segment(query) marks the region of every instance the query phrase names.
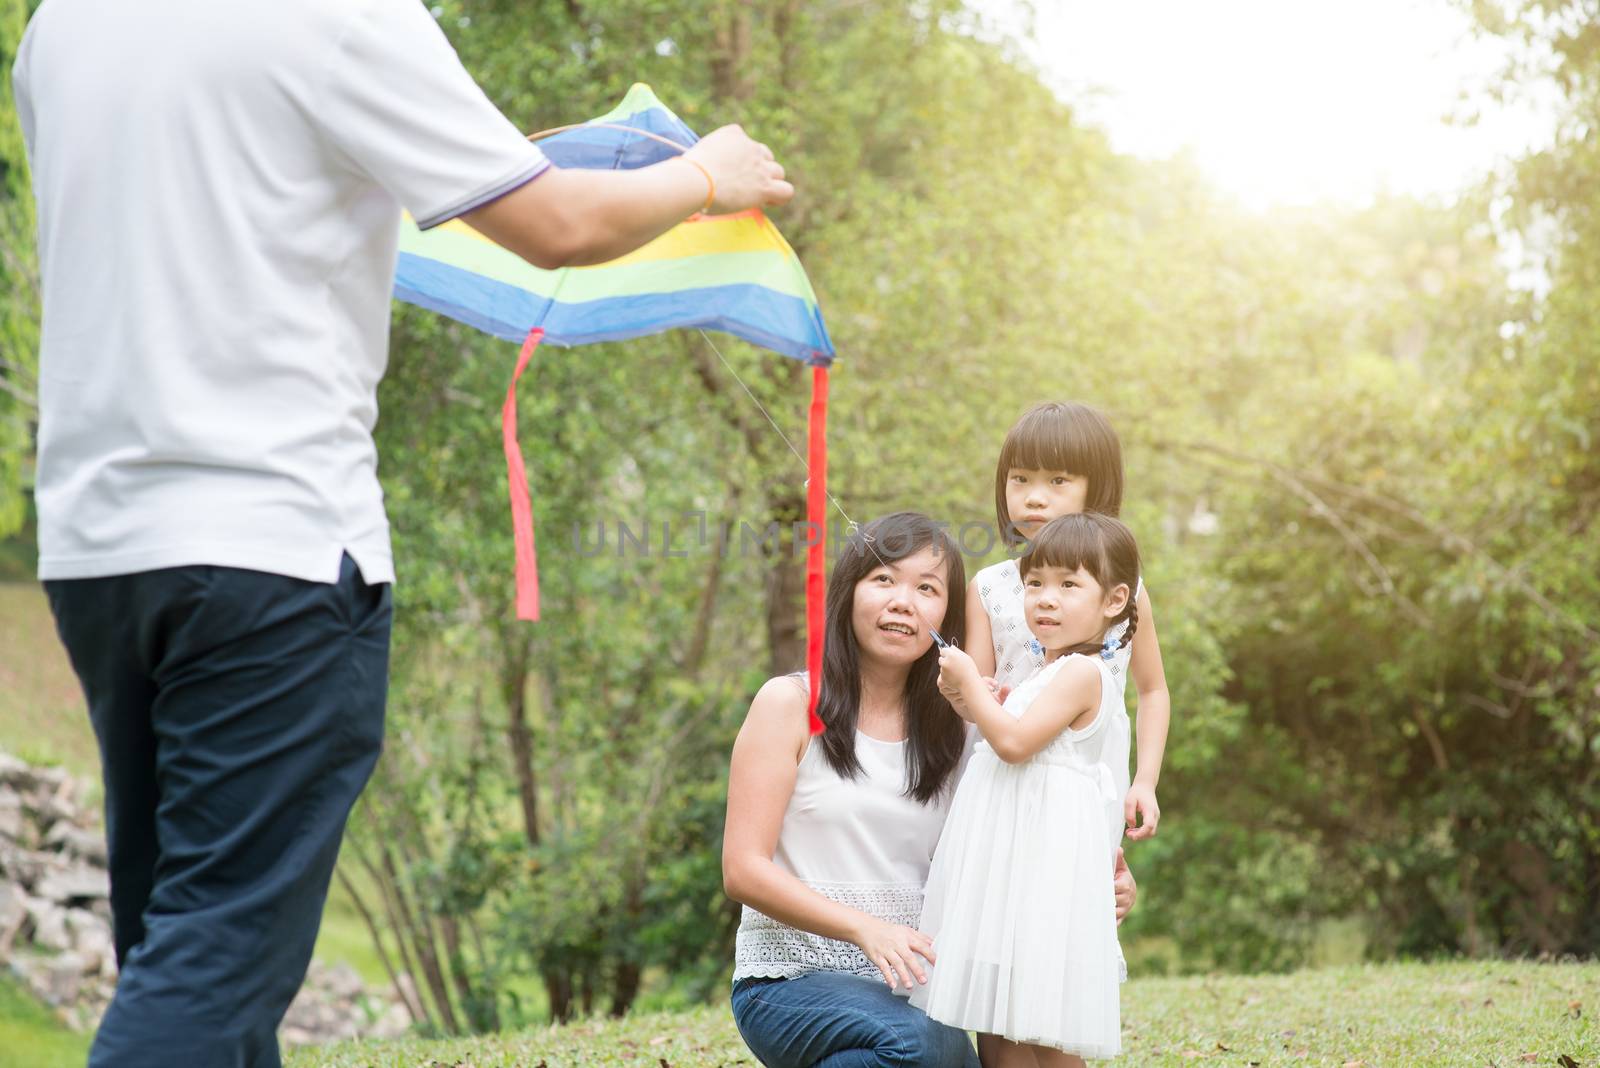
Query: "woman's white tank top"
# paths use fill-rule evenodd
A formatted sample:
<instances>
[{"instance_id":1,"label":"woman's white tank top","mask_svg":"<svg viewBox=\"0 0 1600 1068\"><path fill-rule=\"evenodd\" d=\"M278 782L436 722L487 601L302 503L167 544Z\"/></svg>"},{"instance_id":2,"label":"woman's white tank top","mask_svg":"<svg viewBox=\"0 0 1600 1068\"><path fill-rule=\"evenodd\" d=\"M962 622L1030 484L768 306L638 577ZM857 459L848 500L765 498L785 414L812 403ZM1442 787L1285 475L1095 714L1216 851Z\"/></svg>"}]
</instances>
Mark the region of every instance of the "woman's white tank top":
<instances>
[{"instance_id":1,"label":"woman's white tank top","mask_svg":"<svg viewBox=\"0 0 1600 1068\"><path fill-rule=\"evenodd\" d=\"M923 889L945 819L952 789L925 805L905 795L907 742L883 742L857 731L855 752L863 772L854 780L841 778L826 761L820 736L812 737L798 768L794 790L786 810L773 859L776 864L828 898L893 923L916 927L921 914ZM815 971L844 972L874 979L880 973L854 944L812 934L776 921L745 905L736 937L735 981L752 976L789 978Z\"/></svg>"}]
</instances>

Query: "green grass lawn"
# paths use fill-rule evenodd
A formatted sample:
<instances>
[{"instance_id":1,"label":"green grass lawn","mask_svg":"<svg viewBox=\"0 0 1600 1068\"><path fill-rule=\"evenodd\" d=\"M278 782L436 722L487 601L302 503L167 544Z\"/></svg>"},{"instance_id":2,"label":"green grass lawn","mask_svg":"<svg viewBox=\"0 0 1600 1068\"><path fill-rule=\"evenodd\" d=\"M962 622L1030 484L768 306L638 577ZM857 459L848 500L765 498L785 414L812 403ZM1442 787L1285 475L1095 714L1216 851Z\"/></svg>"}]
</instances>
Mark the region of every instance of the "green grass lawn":
<instances>
[{"instance_id":1,"label":"green grass lawn","mask_svg":"<svg viewBox=\"0 0 1600 1068\"><path fill-rule=\"evenodd\" d=\"M66 1031L46 1009L35 1001L8 977L0 975L0 1068L52 1068L81 1065L86 1061L90 1037Z\"/></svg>"},{"instance_id":2,"label":"green grass lawn","mask_svg":"<svg viewBox=\"0 0 1600 1068\"><path fill-rule=\"evenodd\" d=\"M1114 1064L1180 1067L1197 1061L1225 1065L1315 1065L1412 1068L1471 1066L1562 1065L1563 1055L1584 1068L1600 1068L1600 1030L1593 1019L1600 1008L1600 964L1449 963L1331 968L1282 976L1152 979L1129 982L1123 993L1124 1054ZM739 1039L725 1005L695 1011L467 1039L354 1044L296 1051L287 1059L288 1068L514 1068L639 1064L687 1068L756 1063Z\"/></svg>"},{"instance_id":3,"label":"green grass lawn","mask_svg":"<svg viewBox=\"0 0 1600 1068\"><path fill-rule=\"evenodd\" d=\"M1448 963L1348 967L1260 977L1208 977L1136 980L1123 989L1124 1054L1115 1064L1179 1067L1197 1061L1225 1065L1433 1068L1506 1068L1526 1064L1562 1066L1564 1056L1583 1068L1600 1068L1600 964ZM725 1006L465 1039L349 1044L291 1051L287 1068L550 1068L631 1064L691 1068L756 1063L739 1039ZM82 1064L88 1039L66 1033L7 981L0 980L0 1068L39 1068Z\"/></svg>"},{"instance_id":4,"label":"green grass lawn","mask_svg":"<svg viewBox=\"0 0 1600 1068\"><path fill-rule=\"evenodd\" d=\"M35 582L0 582L0 747L31 763L63 766L93 783L98 783L98 751L86 714L83 695L60 642L41 586Z\"/></svg>"}]
</instances>

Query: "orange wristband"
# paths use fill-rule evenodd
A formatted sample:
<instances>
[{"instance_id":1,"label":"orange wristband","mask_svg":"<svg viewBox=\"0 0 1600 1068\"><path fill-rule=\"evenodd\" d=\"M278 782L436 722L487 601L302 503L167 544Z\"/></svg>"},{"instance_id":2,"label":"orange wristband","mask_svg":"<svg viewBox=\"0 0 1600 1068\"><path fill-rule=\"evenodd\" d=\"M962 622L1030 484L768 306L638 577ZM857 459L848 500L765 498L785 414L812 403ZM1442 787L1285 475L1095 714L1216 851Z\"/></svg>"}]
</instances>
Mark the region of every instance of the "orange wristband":
<instances>
[{"instance_id":1,"label":"orange wristband","mask_svg":"<svg viewBox=\"0 0 1600 1068\"><path fill-rule=\"evenodd\" d=\"M686 156L680 155L675 158L687 163L699 170L707 180L708 186L708 194L700 213L708 214L714 202L716 189L714 180L708 169L696 161Z\"/></svg>"}]
</instances>

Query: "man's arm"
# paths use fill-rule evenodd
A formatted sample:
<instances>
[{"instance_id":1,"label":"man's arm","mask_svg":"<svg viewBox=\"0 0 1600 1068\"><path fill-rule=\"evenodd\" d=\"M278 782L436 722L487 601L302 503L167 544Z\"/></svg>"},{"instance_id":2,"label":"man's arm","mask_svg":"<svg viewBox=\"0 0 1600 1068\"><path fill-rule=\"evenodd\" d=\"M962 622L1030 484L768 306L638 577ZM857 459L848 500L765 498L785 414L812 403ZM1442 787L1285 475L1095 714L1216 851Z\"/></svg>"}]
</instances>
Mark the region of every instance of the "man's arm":
<instances>
[{"instance_id":1,"label":"man's arm","mask_svg":"<svg viewBox=\"0 0 1600 1068\"><path fill-rule=\"evenodd\" d=\"M549 269L607 262L643 246L703 207L714 185L713 211L727 213L787 202L795 191L769 149L735 125L718 129L678 157L630 171L598 171L551 168L528 183L462 217L471 227L538 267Z\"/></svg>"}]
</instances>

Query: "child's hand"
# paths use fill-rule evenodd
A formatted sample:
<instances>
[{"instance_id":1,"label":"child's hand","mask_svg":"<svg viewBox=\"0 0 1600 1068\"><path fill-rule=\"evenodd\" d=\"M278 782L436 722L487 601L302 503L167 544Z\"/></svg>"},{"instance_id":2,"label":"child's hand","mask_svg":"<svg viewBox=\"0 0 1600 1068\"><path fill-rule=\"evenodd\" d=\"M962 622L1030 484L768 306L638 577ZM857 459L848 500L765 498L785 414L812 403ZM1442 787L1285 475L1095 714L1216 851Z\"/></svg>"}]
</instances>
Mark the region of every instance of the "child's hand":
<instances>
[{"instance_id":1,"label":"child's hand","mask_svg":"<svg viewBox=\"0 0 1600 1068\"><path fill-rule=\"evenodd\" d=\"M1130 788L1125 798L1124 809L1126 824L1128 828L1127 837L1131 840L1151 839L1156 833L1160 815L1154 787L1136 781ZM1143 824L1139 824L1138 816L1143 813Z\"/></svg>"},{"instance_id":2,"label":"child's hand","mask_svg":"<svg viewBox=\"0 0 1600 1068\"><path fill-rule=\"evenodd\" d=\"M969 722L973 722L972 714L967 704L965 696L959 685L946 685L952 681L941 672L940 681L940 690L943 695L961 717ZM985 676L980 679L996 702L1002 704L1010 691L1010 687L1002 687L991 677Z\"/></svg>"},{"instance_id":3,"label":"child's hand","mask_svg":"<svg viewBox=\"0 0 1600 1068\"><path fill-rule=\"evenodd\" d=\"M960 649L953 646L946 646L940 649L939 658L940 666L939 685L941 690L958 689L963 688L972 681L981 681L977 666L970 656Z\"/></svg>"},{"instance_id":4,"label":"child's hand","mask_svg":"<svg viewBox=\"0 0 1600 1068\"><path fill-rule=\"evenodd\" d=\"M960 717L968 722L972 722L972 717L964 695L959 686L952 684L941 671L938 681L939 688L941 693Z\"/></svg>"}]
</instances>

